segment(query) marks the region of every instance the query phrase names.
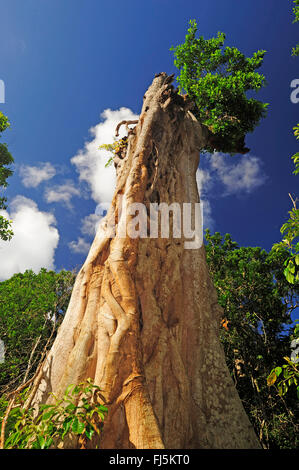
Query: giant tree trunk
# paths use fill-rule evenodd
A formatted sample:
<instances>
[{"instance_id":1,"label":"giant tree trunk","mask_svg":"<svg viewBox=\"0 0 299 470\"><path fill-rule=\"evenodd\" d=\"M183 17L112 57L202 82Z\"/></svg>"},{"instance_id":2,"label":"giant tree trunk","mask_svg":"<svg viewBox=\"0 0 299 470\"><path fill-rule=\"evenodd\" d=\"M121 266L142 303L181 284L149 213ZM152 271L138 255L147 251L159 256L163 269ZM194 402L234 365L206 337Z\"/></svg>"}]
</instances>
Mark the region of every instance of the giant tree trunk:
<instances>
[{"instance_id":1,"label":"giant tree trunk","mask_svg":"<svg viewBox=\"0 0 299 470\"><path fill-rule=\"evenodd\" d=\"M150 203L199 203L196 178L200 149L205 146L208 132L188 110L188 102L178 95L171 84L172 78L163 73L156 76L146 93L140 118L134 130L130 134L125 158L117 163L117 185L111 207L99 228L86 260L77 277L67 313L35 386L35 391L31 398L33 403L45 402L50 391L59 396L68 385L90 377L101 387L109 409L100 444L101 448L258 448L259 444L229 375L219 337L221 310L217 303L217 296L208 272L204 248L187 249L183 238L122 237L120 233L124 208L133 203L142 202L148 208ZM113 227L111 221L116 214L116 236L112 237ZM122 195L122 212L117 203Z\"/></svg>"}]
</instances>

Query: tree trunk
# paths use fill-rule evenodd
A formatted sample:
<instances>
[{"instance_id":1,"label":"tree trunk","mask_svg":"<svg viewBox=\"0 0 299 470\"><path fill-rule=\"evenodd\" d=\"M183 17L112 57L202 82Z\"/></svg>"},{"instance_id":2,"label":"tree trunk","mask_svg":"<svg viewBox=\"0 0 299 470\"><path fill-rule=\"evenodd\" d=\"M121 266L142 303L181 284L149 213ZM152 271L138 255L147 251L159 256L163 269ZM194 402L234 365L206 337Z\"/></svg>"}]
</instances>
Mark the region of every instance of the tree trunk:
<instances>
[{"instance_id":1,"label":"tree trunk","mask_svg":"<svg viewBox=\"0 0 299 470\"><path fill-rule=\"evenodd\" d=\"M68 385L77 383L90 376L102 390L109 410L100 442L100 448L155 448L258 448L259 444L229 375L219 337L221 310L217 302L217 294L209 276L204 247L187 250L184 237L150 238L147 233L135 238L120 234L125 218L125 209L133 203L144 203L148 216L150 203L192 203L199 203L196 178L200 152L209 137L209 131L197 121L188 109L189 103L178 94L171 84L172 78L163 73L157 75L146 93L140 118L134 130L129 133L127 150L124 158L117 161L117 186L109 212L100 225L86 260L77 277L68 309L53 346L35 383L30 402L38 404L46 401L50 391L60 396ZM115 215L116 231L113 237L113 219Z\"/></svg>"}]
</instances>

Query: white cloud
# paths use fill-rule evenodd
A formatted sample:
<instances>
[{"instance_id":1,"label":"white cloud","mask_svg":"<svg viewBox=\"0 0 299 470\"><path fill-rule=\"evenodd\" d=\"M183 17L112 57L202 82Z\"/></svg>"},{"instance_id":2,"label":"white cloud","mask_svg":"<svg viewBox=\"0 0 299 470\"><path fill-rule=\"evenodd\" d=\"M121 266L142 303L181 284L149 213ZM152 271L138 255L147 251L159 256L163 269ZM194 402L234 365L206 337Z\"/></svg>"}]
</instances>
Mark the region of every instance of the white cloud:
<instances>
[{"instance_id":1,"label":"white cloud","mask_svg":"<svg viewBox=\"0 0 299 470\"><path fill-rule=\"evenodd\" d=\"M213 184L212 177L209 171L198 168L196 174L196 179L198 190L200 197L200 201L203 206L203 226L204 230L208 228L212 231L214 230L214 226L215 222L212 216L212 210L210 202L207 198L208 197L208 193L211 188Z\"/></svg>"},{"instance_id":2,"label":"white cloud","mask_svg":"<svg viewBox=\"0 0 299 470\"><path fill-rule=\"evenodd\" d=\"M81 222L81 232L86 235L93 236L95 236L96 230L100 222L100 217L98 214L94 213L83 218Z\"/></svg>"},{"instance_id":3,"label":"white cloud","mask_svg":"<svg viewBox=\"0 0 299 470\"><path fill-rule=\"evenodd\" d=\"M3 280L10 278L14 273L23 272L27 269L31 269L36 273L43 267L49 269L54 269L54 256L59 240L59 232L55 226L56 222L55 217L50 213L40 211L37 205L34 201L23 196L16 196L10 204L10 214L6 211L0 211L1 215L13 220L12 228L15 234L10 242L0 240L0 256L1 260L0 267L0 279Z\"/></svg>"},{"instance_id":4,"label":"white cloud","mask_svg":"<svg viewBox=\"0 0 299 470\"><path fill-rule=\"evenodd\" d=\"M261 161L256 157L248 155L240 157L236 164L234 164L228 159L233 157L224 156L219 153L214 153L211 157L211 168L217 172L218 177L225 187L225 191L224 195L229 195L242 192L249 193L264 183L266 178L261 167Z\"/></svg>"},{"instance_id":5,"label":"white cloud","mask_svg":"<svg viewBox=\"0 0 299 470\"><path fill-rule=\"evenodd\" d=\"M234 159L227 155L219 153L215 153L209 156L205 154L204 161L204 168L198 168L196 175L196 179L201 202L203 203L203 216L204 228L209 228L212 232L214 229L215 221L212 215L212 208L210 202L211 198L215 198L216 195L228 196L234 194L249 193L263 184L266 180L266 176L263 171L261 161L256 157L248 155ZM220 182L224 187L224 193L219 193L219 189L215 190L215 184Z\"/></svg>"},{"instance_id":6,"label":"white cloud","mask_svg":"<svg viewBox=\"0 0 299 470\"><path fill-rule=\"evenodd\" d=\"M71 251L75 252L76 253L80 253L84 254L88 253L90 247L90 243L87 242L84 238L80 237L79 236L77 241L73 241L68 244Z\"/></svg>"},{"instance_id":7,"label":"white cloud","mask_svg":"<svg viewBox=\"0 0 299 470\"><path fill-rule=\"evenodd\" d=\"M62 203L70 209L72 208L71 202L72 196L80 196L80 188L76 187L73 181L68 180L63 184L50 186L46 188L44 196L47 203L51 203L55 202Z\"/></svg>"},{"instance_id":8,"label":"white cloud","mask_svg":"<svg viewBox=\"0 0 299 470\"><path fill-rule=\"evenodd\" d=\"M91 191L92 198L98 203L107 203L111 202L115 187L116 178L115 173L115 169L113 165L105 169L105 165L111 154L105 150L99 149L100 145L114 142L115 129L118 123L123 120L135 120L139 118L130 109L123 107L118 110L105 109L101 116L103 121L89 129L90 133L94 138L85 144L84 149L79 150L75 156L71 159L71 163L74 164L79 174L79 179L88 183ZM120 130L120 137L126 135L125 125Z\"/></svg>"},{"instance_id":9,"label":"white cloud","mask_svg":"<svg viewBox=\"0 0 299 470\"><path fill-rule=\"evenodd\" d=\"M56 175L56 170L52 164L48 162L44 162L46 163L41 163L37 166L21 165L19 171L22 182L25 187L36 187L42 182L48 180L52 178Z\"/></svg>"}]
</instances>

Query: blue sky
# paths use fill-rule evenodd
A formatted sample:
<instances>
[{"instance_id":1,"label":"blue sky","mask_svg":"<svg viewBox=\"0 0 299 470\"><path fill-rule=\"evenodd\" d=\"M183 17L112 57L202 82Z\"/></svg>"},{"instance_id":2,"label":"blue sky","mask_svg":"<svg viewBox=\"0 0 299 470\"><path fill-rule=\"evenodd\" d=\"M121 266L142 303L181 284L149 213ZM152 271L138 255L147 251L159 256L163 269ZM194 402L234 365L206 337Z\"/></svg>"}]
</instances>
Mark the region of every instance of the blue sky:
<instances>
[{"instance_id":1,"label":"blue sky","mask_svg":"<svg viewBox=\"0 0 299 470\"><path fill-rule=\"evenodd\" d=\"M201 33L207 38L221 31L226 32L226 45L236 46L248 56L259 49L268 50L261 71L266 77L268 86L259 93L258 98L270 104L268 115L246 141L251 150L248 156L202 157L198 179L206 209L206 223L223 234L229 232L241 246L261 246L267 250L281 238L279 230L292 206L288 193L297 194L298 186L291 159L298 147L291 128L298 122L299 103L294 105L290 99L292 80L299 78L299 59L290 56L290 50L299 40L299 24L293 24L292 1L281 2L270 0L158 0L138 1L62 0L0 0L1 23L0 57L0 78L5 84L5 103L0 105L1 110L11 120L11 129L3 135L15 160L15 171L6 193L8 200L8 215L15 220L15 238L9 243L1 244L0 279L27 268L38 270L40 266L70 269L81 266L93 236L96 209L99 203L106 203L113 191L114 169L104 170L105 159L96 147L112 135L113 127L120 117L139 115L143 95L157 72L176 73L170 47L183 42L190 18L196 19Z\"/></svg>"}]
</instances>

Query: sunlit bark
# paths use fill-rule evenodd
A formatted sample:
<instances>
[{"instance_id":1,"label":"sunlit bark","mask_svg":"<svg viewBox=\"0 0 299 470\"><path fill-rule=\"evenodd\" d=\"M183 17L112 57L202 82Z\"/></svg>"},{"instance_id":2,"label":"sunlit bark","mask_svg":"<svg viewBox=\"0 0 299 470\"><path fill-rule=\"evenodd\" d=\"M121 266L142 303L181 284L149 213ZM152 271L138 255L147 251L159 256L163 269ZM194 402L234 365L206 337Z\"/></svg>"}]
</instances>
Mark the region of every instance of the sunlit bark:
<instances>
[{"instance_id":1,"label":"sunlit bark","mask_svg":"<svg viewBox=\"0 0 299 470\"><path fill-rule=\"evenodd\" d=\"M186 249L184 237L176 238L138 238L122 237L120 233L126 208L132 203L141 202L149 209L150 203L199 203L196 181L199 153L209 137L209 131L200 125L188 109L189 103L176 93L171 84L172 78L159 73L147 91L138 123L129 136L125 158L117 161L117 183L113 200L107 216L102 220L86 260L77 277L69 307L30 400L36 404L46 401L50 391L59 396L69 384L91 377L101 388L109 409L100 444L104 448L255 448L259 445L228 372L219 338L221 311L208 271L204 248ZM112 237L114 216L116 223L116 234ZM119 199L123 204L120 212ZM70 446L78 445L73 441Z\"/></svg>"}]
</instances>

